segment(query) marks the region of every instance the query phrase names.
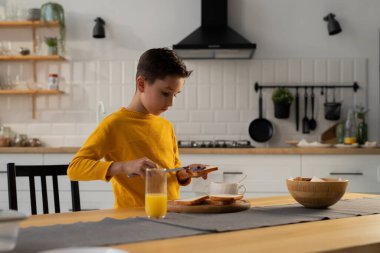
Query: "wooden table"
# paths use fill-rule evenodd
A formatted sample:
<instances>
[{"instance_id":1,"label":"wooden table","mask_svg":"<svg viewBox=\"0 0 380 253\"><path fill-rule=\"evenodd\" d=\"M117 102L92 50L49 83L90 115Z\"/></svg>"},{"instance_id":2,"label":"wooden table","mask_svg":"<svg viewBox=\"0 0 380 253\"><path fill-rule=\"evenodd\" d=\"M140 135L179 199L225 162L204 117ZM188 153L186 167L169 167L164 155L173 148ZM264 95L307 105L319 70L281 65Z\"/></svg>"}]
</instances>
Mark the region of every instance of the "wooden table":
<instances>
[{"instance_id":1,"label":"wooden table","mask_svg":"<svg viewBox=\"0 0 380 253\"><path fill-rule=\"evenodd\" d=\"M295 224L264 228L245 230L233 232L219 233L153 241L148 241L114 246L117 248L124 249L132 253L147 252L159 253L163 252L168 253L207 252L228 253L276 252L287 253L328 251L333 252L380 252L380 215L371 215L367 216ZM115 209L91 211L85 211L74 213L39 215L34 216L20 223L22 227L55 225L53 224L67 224L82 221L99 221L107 217L122 219L133 216L145 216L143 208L133 209ZM251 200L252 206L268 206L295 203L291 196L281 196L255 199ZM364 197L376 197L380 195L372 195L347 193L343 198L348 199Z\"/></svg>"}]
</instances>

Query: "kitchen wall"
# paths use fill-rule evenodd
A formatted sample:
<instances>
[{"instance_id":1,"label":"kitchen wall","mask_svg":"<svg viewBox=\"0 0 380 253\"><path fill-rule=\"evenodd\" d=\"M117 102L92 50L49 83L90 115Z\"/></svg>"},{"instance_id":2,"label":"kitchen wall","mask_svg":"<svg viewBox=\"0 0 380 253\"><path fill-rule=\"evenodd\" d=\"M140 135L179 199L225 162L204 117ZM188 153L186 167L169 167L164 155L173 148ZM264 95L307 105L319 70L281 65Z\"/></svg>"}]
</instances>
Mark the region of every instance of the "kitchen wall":
<instances>
[{"instance_id":1,"label":"kitchen wall","mask_svg":"<svg viewBox=\"0 0 380 253\"><path fill-rule=\"evenodd\" d=\"M374 11L380 9L380 2L373 0L358 1L350 0L307 1L303 0L229 0L229 19L230 25L258 46L253 60L203 61L185 61L189 68L194 70L194 74L188 79L183 92L178 96L172 109L163 115L173 122L179 139L249 139L248 128L250 121L258 117L258 96L252 85L257 81L262 84L269 83L351 83L357 80L361 88L357 94L348 89L336 90L337 100L343 100L343 116L347 108L360 103L369 108L370 138L378 141L379 115L379 15ZM139 55L148 48L169 46L179 41L200 25L200 1L188 0L130 1L113 0L109 1L80 0L59 1L66 9L67 35L67 61L62 63L38 63L38 79L45 87L47 73L58 72L62 78L61 87L66 93L60 96L39 96L37 100L37 118L33 120L31 116L31 98L27 96L0 96L0 123L11 126L15 131L39 137L49 146L79 146L96 127L98 114L98 102L103 100L107 114L128 103L134 92L134 72ZM323 98L318 91L316 111L318 126L312 134L305 135L295 130L294 113L286 120L273 119L273 105L270 99L271 90L264 90L264 116L274 124L275 136L267 143L254 145L286 145L285 140L305 138L309 140L318 140L321 133L334 122L323 120ZM0 76L7 76L21 87L31 80L31 66L27 63L2 63L0 65ZM17 50L18 46L29 45L30 31L26 29L1 29L1 40L12 41L12 49ZM343 29L343 33L328 37L324 15L334 11ZM102 40L91 39L94 18L101 16L106 22L107 38ZM40 6L44 1L14 1L8 3L29 7ZM39 32L41 37L57 31L42 28Z\"/></svg>"}]
</instances>

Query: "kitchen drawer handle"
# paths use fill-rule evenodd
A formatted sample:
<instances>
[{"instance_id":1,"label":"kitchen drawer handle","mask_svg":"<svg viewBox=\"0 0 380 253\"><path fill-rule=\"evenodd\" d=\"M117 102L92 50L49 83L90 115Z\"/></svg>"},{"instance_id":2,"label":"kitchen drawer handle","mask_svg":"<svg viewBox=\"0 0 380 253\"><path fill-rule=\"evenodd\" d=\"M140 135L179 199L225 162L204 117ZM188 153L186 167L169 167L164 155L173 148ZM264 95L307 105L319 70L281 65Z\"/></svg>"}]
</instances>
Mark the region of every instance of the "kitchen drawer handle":
<instances>
[{"instance_id":1,"label":"kitchen drawer handle","mask_svg":"<svg viewBox=\"0 0 380 253\"><path fill-rule=\"evenodd\" d=\"M8 172L6 171L0 171L0 174L6 174Z\"/></svg>"},{"instance_id":2,"label":"kitchen drawer handle","mask_svg":"<svg viewBox=\"0 0 380 253\"><path fill-rule=\"evenodd\" d=\"M361 172L331 172L330 175L363 175L363 173Z\"/></svg>"},{"instance_id":3,"label":"kitchen drawer handle","mask_svg":"<svg viewBox=\"0 0 380 253\"><path fill-rule=\"evenodd\" d=\"M223 172L223 174L229 174L232 175L230 174L235 175L239 174L240 175L244 173L242 172Z\"/></svg>"}]
</instances>

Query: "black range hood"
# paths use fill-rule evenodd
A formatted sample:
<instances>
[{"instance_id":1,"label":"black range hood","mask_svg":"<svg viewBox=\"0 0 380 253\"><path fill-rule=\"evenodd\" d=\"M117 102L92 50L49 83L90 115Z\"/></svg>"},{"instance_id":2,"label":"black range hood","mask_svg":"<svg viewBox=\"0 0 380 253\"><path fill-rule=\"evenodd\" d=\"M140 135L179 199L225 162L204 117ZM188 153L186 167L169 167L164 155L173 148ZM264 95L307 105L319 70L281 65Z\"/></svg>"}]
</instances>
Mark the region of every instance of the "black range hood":
<instances>
[{"instance_id":1,"label":"black range hood","mask_svg":"<svg viewBox=\"0 0 380 253\"><path fill-rule=\"evenodd\" d=\"M201 0L201 26L177 44L173 45L173 48L181 58L186 59L251 59L256 48L256 44L250 42L228 26L227 17L228 13L227 2L229 0Z\"/></svg>"}]
</instances>

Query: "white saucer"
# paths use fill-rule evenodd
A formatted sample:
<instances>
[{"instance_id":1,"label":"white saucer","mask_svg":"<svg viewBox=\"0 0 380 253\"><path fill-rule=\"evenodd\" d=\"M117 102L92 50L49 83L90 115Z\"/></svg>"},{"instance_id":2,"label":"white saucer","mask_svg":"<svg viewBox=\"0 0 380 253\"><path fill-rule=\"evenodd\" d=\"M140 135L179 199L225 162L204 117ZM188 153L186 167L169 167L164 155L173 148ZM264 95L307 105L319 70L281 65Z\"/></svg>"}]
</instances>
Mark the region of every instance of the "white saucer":
<instances>
[{"instance_id":1,"label":"white saucer","mask_svg":"<svg viewBox=\"0 0 380 253\"><path fill-rule=\"evenodd\" d=\"M318 144L305 144L301 145L299 144L296 146L303 148L325 148L333 146L331 145L333 144L328 144L320 143Z\"/></svg>"},{"instance_id":2,"label":"white saucer","mask_svg":"<svg viewBox=\"0 0 380 253\"><path fill-rule=\"evenodd\" d=\"M50 250L38 252L41 253L128 253L128 251L107 247L69 247L67 248L63 248Z\"/></svg>"}]
</instances>

